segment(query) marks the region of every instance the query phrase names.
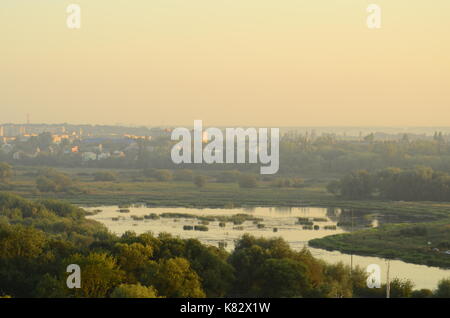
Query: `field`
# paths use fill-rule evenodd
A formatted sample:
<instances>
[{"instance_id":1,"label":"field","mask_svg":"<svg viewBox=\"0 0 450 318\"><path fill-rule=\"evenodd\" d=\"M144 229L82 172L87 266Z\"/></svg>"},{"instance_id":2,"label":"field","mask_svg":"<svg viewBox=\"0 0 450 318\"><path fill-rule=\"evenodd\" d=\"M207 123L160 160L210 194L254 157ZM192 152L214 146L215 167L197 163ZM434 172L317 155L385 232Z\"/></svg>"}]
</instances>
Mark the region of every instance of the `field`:
<instances>
[{"instance_id":1,"label":"field","mask_svg":"<svg viewBox=\"0 0 450 318\"><path fill-rule=\"evenodd\" d=\"M450 219L445 220L447 221L434 223L422 223L413 225L409 224L393 224L385 225L379 228L363 230L348 234L342 234L329 236L321 239L311 240L308 245L315 247L330 250L337 250L347 253L353 253L359 255L368 255L391 259L399 259L411 263L420 264L445 268L450 268L450 255L446 253L450 248Z\"/></svg>"},{"instance_id":2,"label":"field","mask_svg":"<svg viewBox=\"0 0 450 318\"><path fill-rule=\"evenodd\" d=\"M41 193L36 190L35 180L37 176L33 175L39 168L27 167L16 168L16 176L11 182L9 191L30 198L54 198L66 200L74 204L95 206L100 205L113 205L137 203L143 203L154 206L215 207L265 206L296 206L309 205L313 202L318 202L322 200L334 200L332 195L328 194L325 189L326 181L322 181L311 183L306 183L304 188L278 188L270 186L270 182L262 182L255 188L240 188L237 183L228 183L208 182L203 188L199 188L192 182L178 181L160 182L140 177L140 170L105 170L115 172L118 177L116 181L108 182L98 182L93 180L92 174L98 171L106 171L98 169L56 169L65 173L76 179L76 183L85 193L81 194L51 193Z\"/></svg>"}]
</instances>

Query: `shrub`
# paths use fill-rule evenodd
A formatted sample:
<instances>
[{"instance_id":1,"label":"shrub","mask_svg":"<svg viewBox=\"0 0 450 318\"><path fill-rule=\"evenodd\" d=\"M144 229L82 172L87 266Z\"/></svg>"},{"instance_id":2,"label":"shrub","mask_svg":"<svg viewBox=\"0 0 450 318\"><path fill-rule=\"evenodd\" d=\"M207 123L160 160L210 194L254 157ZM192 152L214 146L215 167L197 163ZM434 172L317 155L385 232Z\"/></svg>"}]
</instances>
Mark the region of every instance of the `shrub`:
<instances>
[{"instance_id":1,"label":"shrub","mask_svg":"<svg viewBox=\"0 0 450 318\"><path fill-rule=\"evenodd\" d=\"M74 184L71 178L67 175L59 172L52 169L47 169L40 172L39 176L36 180L36 185L37 189L41 192L68 192L68 193L76 191L80 191Z\"/></svg>"},{"instance_id":2,"label":"shrub","mask_svg":"<svg viewBox=\"0 0 450 318\"><path fill-rule=\"evenodd\" d=\"M255 175L247 174L239 177L239 186L242 188L253 188L257 187L258 184L258 180L256 176Z\"/></svg>"},{"instance_id":3,"label":"shrub","mask_svg":"<svg viewBox=\"0 0 450 318\"><path fill-rule=\"evenodd\" d=\"M197 187L201 188L205 186L207 182L206 178L205 176L197 175L194 179L194 183Z\"/></svg>"},{"instance_id":4,"label":"shrub","mask_svg":"<svg viewBox=\"0 0 450 318\"><path fill-rule=\"evenodd\" d=\"M109 297L113 298L157 298L157 291L151 286L149 287L143 286L139 284L122 284L116 287Z\"/></svg>"},{"instance_id":5,"label":"shrub","mask_svg":"<svg viewBox=\"0 0 450 318\"><path fill-rule=\"evenodd\" d=\"M193 170L183 169L181 170L176 170L174 174L174 179L178 181L186 181L191 182L193 179Z\"/></svg>"},{"instance_id":6,"label":"shrub","mask_svg":"<svg viewBox=\"0 0 450 318\"><path fill-rule=\"evenodd\" d=\"M170 170L164 169L144 169L143 172L144 177L153 178L159 181L164 182L171 181L173 178L173 174Z\"/></svg>"},{"instance_id":7,"label":"shrub","mask_svg":"<svg viewBox=\"0 0 450 318\"><path fill-rule=\"evenodd\" d=\"M12 177L13 173L12 167L8 164L6 163L0 162L0 182L5 183L7 183L10 179Z\"/></svg>"},{"instance_id":8,"label":"shrub","mask_svg":"<svg viewBox=\"0 0 450 318\"><path fill-rule=\"evenodd\" d=\"M223 172L217 177L217 181L223 183L233 183L238 181L239 177L241 174L239 171L235 170L230 170L232 171L227 171Z\"/></svg>"},{"instance_id":9,"label":"shrub","mask_svg":"<svg viewBox=\"0 0 450 318\"><path fill-rule=\"evenodd\" d=\"M108 172L104 171L105 172L98 172L94 174L94 180L97 181L115 181L117 180L117 176L116 174L112 172Z\"/></svg>"}]
</instances>

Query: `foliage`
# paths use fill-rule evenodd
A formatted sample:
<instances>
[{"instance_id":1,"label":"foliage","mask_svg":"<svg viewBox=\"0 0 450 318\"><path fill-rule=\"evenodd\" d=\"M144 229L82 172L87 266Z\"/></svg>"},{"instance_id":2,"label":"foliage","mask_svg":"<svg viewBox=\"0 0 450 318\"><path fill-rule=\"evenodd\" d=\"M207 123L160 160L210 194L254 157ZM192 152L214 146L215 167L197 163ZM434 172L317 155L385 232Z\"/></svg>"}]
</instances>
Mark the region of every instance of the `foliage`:
<instances>
[{"instance_id":1,"label":"foliage","mask_svg":"<svg viewBox=\"0 0 450 318\"><path fill-rule=\"evenodd\" d=\"M196 175L198 176L195 176L194 180L194 184L199 188L201 188L205 186L207 182L207 181L206 177L201 175Z\"/></svg>"},{"instance_id":2,"label":"foliage","mask_svg":"<svg viewBox=\"0 0 450 318\"><path fill-rule=\"evenodd\" d=\"M201 298L206 296L201 286L200 279L196 272L192 270L189 261L184 258L177 257L177 258L164 259L160 260L156 269L149 282L152 286L153 284L161 294L173 298Z\"/></svg>"},{"instance_id":3,"label":"foliage","mask_svg":"<svg viewBox=\"0 0 450 318\"><path fill-rule=\"evenodd\" d=\"M450 177L447 173L439 172L427 167L417 167L413 169L388 168L377 172L371 173L367 171L357 171L345 176L338 182L334 181L327 186L328 191L348 199L358 199L379 198L391 200L420 201L450 201Z\"/></svg>"},{"instance_id":4,"label":"foliage","mask_svg":"<svg viewBox=\"0 0 450 318\"><path fill-rule=\"evenodd\" d=\"M183 239L163 233L157 236L147 233L138 235L133 232L127 232L120 237L108 233L102 225L85 219L84 211L67 203L53 200L30 201L13 195L0 193L0 295L9 295L13 297L103 297L137 298L172 297L383 297L385 286L379 290L370 290L365 286L366 275L363 270L340 264L328 264L313 257L307 249L293 251L286 242L279 238L267 239L254 237L247 234L237 240L235 249L231 254L222 249L205 245L194 239ZM431 297L430 291L414 291L410 281L392 280L391 285L391 297ZM81 289L67 289L66 282L68 275L66 269L69 264L78 264L81 269ZM443 280L432 296L448 298L449 280ZM398 233L414 238L431 231L398 228ZM237 219L252 216L236 215Z\"/></svg>"},{"instance_id":5,"label":"foliage","mask_svg":"<svg viewBox=\"0 0 450 318\"><path fill-rule=\"evenodd\" d=\"M143 175L150 178L154 178L159 181L169 181L173 179L173 174L170 170L164 169L156 169L150 168L152 169L144 169L143 171Z\"/></svg>"},{"instance_id":6,"label":"foliage","mask_svg":"<svg viewBox=\"0 0 450 318\"><path fill-rule=\"evenodd\" d=\"M181 169L179 170L175 170L174 175L174 180L179 181L184 181L191 182L193 179L194 175L192 170L186 169Z\"/></svg>"},{"instance_id":7,"label":"foliage","mask_svg":"<svg viewBox=\"0 0 450 318\"><path fill-rule=\"evenodd\" d=\"M82 270L82 283L80 289L73 289L71 290L74 296L78 297L97 298L107 297L113 289L123 281L124 273L119 267L115 259L106 253L100 253L92 252L87 255L75 254L63 261L64 268L71 264L78 264Z\"/></svg>"},{"instance_id":8,"label":"foliage","mask_svg":"<svg viewBox=\"0 0 450 318\"><path fill-rule=\"evenodd\" d=\"M238 181L241 188L253 188L257 187L258 183L258 180L256 176L254 175L248 174L244 174L240 176Z\"/></svg>"},{"instance_id":9,"label":"foliage","mask_svg":"<svg viewBox=\"0 0 450 318\"><path fill-rule=\"evenodd\" d=\"M10 180L13 175L13 171L12 167L8 164L3 162L0 162L0 183L6 183Z\"/></svg>"},{"instance_id":10,"label":"foliage","mask_svg":"<svg viewBox=\"0 0 450 318\"><path fill-rule=\"evenodd\" d=\"M450 298L450 278L446 279L444 279L439 282L438 285L437 289L434 293L434 296L440 298Z\"/></svg>"},{"instance_id":11,"label":"foliage","mask_svg":"<svg viewBox=\"0 0 450 318\"><path fill-rule=\"evenodd\" d=\"M96 172L94 175L94 180L97 181L116 181L117 179L117 175L113 172L107 171L104 171L100 172Z\"/></svg>"},{"instance_id":12,"label":"foliage","mask_svg":"<svg viewBox=\"0 0 450 318\"><path fill-rule=\"evenodd\" d=\"M117 286L111 294L110 298L157 298L157 291L152 287L147 287L140 284L122 284Z\"/></svg>"},{"instance_id":13,"label":"foliage","mask_svg":"<svg viewBox=\"0 0 450 318\"><path fill-rule=\"evenodd\" d=\"M39 191L44 192L53 192L57 193L60 192L69 192L80 191L74 184L73 180L67 175L63 173L57 171L53 169L44 169L41 170L37 179L36 180L36 186Z\"/></svg>"}]
</instances>

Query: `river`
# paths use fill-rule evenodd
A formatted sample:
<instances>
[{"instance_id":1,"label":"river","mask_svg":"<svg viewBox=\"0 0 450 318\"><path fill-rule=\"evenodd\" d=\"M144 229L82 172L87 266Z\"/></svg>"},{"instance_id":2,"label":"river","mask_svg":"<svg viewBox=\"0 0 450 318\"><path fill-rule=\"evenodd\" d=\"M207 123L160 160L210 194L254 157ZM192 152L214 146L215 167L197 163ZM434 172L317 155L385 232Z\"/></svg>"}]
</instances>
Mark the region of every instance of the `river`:
<instances>
[{"instance_id":1,"label":"river","mask_svg":"<svg viewBox=\"0 0 450 318\"><path fill-rule=\"evenodd\" d=\"M261 207L226 209L212 209L153 207L136 206L125 207L121 214L117 206L105 206L85 209L89 211L100 210L102 211L88 217L104 224L111 232L120 235L127 231L133 231L138 234L150 231L156 235L163 231L182 238L197 238L203 243L217 246L221 244L229 251L233 250L235 240L245 233L249 233L255 236L268 238L275 237L281 237L287 241L294 250L299 250L308 245L309 240L335 234L343 233L363 227L378 225L378 220L361 217L348 219L348 211L332 208L310 207ZM390 260L390 278L410 279L415 285L416 289L424 288L435 289L440 279L450 277L450 270L407 263L397 260ZM383 281L386 281L387 263L384 259L373 257L350 255L334 251L328 251L308 247L314 256L329 263L336 263L340 261L346 264L358 265L364 268L371 264L376 264L380 266ZM239 224L234 224L229 220L220 226L219 221L203 222L209 231L186 230L186 227L198 225L200 220L194 216L226 218L237 214L245 214L259 221L249 220ZM308 221L316 225L316 229L310 227ZM155 217L165 213L164 217ZM153 218L147 217L153 213Z\"/></svg>"}]
</instances>

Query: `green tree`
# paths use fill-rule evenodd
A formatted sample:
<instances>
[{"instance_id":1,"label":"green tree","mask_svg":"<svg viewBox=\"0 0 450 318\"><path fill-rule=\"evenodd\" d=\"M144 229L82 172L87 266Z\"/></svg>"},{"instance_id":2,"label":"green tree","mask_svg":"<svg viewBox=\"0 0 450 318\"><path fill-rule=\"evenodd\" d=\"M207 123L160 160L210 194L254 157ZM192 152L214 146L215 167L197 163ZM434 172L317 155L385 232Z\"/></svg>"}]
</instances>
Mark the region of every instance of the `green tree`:
<instances>
[{"instance_id":1,"label":"green tree","mask_svg":"<svg viewBox=\"0 0 450 318\"><path fill-rule=\"evenodd\" d=\"M153 254L153 248L148 245L144 245L140 243L125 244L121 243L117 243L115 246L117 260L120 267L122 269L126 272L129 281L136 282L140 278L149 262Z\"/></svg>"},{"instance_id":2,"label":"green tree","mask_svg":"<svg viewBox=\"0 0 450 318\"><path fill-rule=\"evenodd\" d=\"M259 297L279 297L283 298L288 297L301 297L307 295L312 287L309 280L307 267L299 261L287 258L283 258L279 259L267 259L258 270L257 276L260 283L259 289L254 296Z\"/></svg>"},{"instance_id":3,"label":"green tree","mask_svg":"<svg viewBox=\"0 0 450 318\"><path fill-rule=\"evenodd\" d=\"M253 188L257 187L258 183L258 180L256 176L251 174L244 174L239 177L239 186L242 188Z\"/></svg>"},{"instance_id":4,"label":"green tree","mask_svg":"<svg viewBox=\"0 0 450 318\"><path fill-rule=\"evenodd\" d=\"M185 242L184 256L190 261L193 270L199 275L202 285L207 297L223 297L227 295L234 281L234 269L227 261L228 254L221 250L215 247L203 245L201 242L195 239L190 239Z\"/></svg>"},{"instance_id":5,"label":"green tree","mask_svg":"<svg viewBox=\"0 0 450 318\"><path fill-rule=\"evenodd\" d=\"M152 286L148 287L137 284L121 284L114 289L110 296L112 298L158 298L157 292Z\"/></svg>"},{"instance_id":6,"label":"green tree","mask_svg":"<svg viewBox=\"0 0 450 318\"><path fill-rule=\"evenodd\" d=\"M0 162L0 183L7 183L11 179L13 175L13 171L12 167L8 164L6 163Z\"/></svg>"},{"instance_id":7,"label":"green tree","mask_svg":"<svg viewBox=\"0 0 450 318\"><path fill-rule=\"evenodd\" d=\"M339 181L335 180L334 180L329 183L328 183L327 187L327 191L332 194L338 196L341 194L341 183Z\"/></svg>"},{"instance_id":8,"label":"green tree","mask_svg":"<svg viewBox=\"0 0 450 318\"><path fill-rule=\"evenodd\" d=\"M207 181L206 177L201 175L196 175L198 176L195 176L194 180L194 184L199 188L201 188L205 186L207 182Z\"/></svg>"},{"instance_id":9,"label":"green tree","mask_svg":"<svg viewBox=\"0 0 450 318\"><path fill-rule=\"evenodd\" d=\"M250 235L244 234L241 239L237 241L234 251L229 257L229 261L236 270L236 278L231 292L231 296L238 297L258 297L264 293L268 293L264 280L268 279L266 275L269 270L267 267L266 261L270 259L290 259L300 264L305 266L305 271L300 270L300 266L294 266L290 263L285 261L280 263L272 261L270 264L276 264L278 273L279 268L288 267L298 270L290 273L295 276L301 271L306 276L300 280L305 289L302 289L302 294L307 292L308 281L312 281L312 269L309 265L320 267L313 263L307 263L308 256L302 252L294 252L289 246L287 242L282 239L272 239L256 238ZM281 289L272 291L274 294L278 292L285 294L287 293L281 285L276 285ZM299 288L297 284L294 289L296 293ZM277 277L282 277L279 272ZM265 269L261 267L265 264Z\"/></svg>"},{"instance_id":10,"label":"green tree","mask_svg":"<svg viewBox=\"0 0 450 318\"><path fill-rule=\"evenodd\" d=\"M161 295L173 298L201 298L206 296L202 288L199 276L192 269L188 260L180 257L160 260L156 272L150 279L150 285L154 285Z\"/></svg>"},{"instance_id":11,"label":"green tree","mask_svg":"<svg viewBox=\"0 0 450 318\"><path fill-rule=\"evenodd\" d=\"M448 279L442 279L438 284L437 290L434 292L434 296L438 298L450 298L450 278L446 278Z\"/></svg>"},{"instance_id":12,"label":"green tree","mask_svg":"<svg viewBox=\"0 0 450 318\"><path fill-rule=\"evenodd\" d=\"M34 228L21 225L14 225L12 226L0 226L0 258L5 259L36 259L43 251L46 240L43 232Z\"/></svg>"},{"instance_id":13,"label":"green tree","mask_svg":"<svg viewBox=\"0 0 450 318\"><path fill-rule=\"evenodd\" d=\"M150 178L154 178L159 181L164 182L171 181L173 178L173 174L170 170L164 169L144 169L143 172L144 176Z\"/></svg>"},{"instance_id":14,"label":"green tree","mask_svg":"<svg viewBox=\"0 0 450 318\"><path fill-rule=\"evenodd\" d=\"M64 174L52 169L45 169L39 172L39 176L36 180L36 185L39 191L44 192L69 192L76 189L72 180L68 175Z\"/></svg>"},{"instance_id":15,"label":"green tree","mask_svg":"<svg viewBox=\"0 0 450 318\"><path fill-rule=\"evenodd\" d=\"M414 290L411 294L411 298L429 298L433 297L433 292L431 290L427 289L421 289L419 290Z\"/></svg>"},{"instance_id":16,"label":"green tree","mask_svg":"<svg viewBox=\"0 0 450 318\"><path fill-rule=\"evenodd\" d=\"M107 171L104 171L100 172L96 172L94 175L94 180L97 181L116 181L117 179L117 175L113 172Z\"/></svg>"},{"instance_id":17,"label":"green tree","mask_svg":"<svg viewBox=\"0 0 450 318\"><path fill-rule=\"evenodd\" d=\"M78 297L97 298L107 297L111 291L123 281L124 277L124 273L118 266L115 259L105 253L101 253L91 252L86 256L79 254L72 255L64 261L64 269L70 264L76 264L80 266L81 270L81 289L73 289L74 296ZM67 276L65 272L63 276Z\"/></svg>"},{"instance_id":18,"label":"green tree","mask_svg":"<svg viewBox=\"0 0 450 318\"><path fill-rule=\"evenodd\" d=\"M407 298L411 297L413 290L414 284L409 280L403 280L396 278L390 282L390 296L393 298Z\"/></svg>"},{"instance_id":19,"label":"green tree","mask_svg":"<svg viewBox=\"0 0 450 318\"><path fill-rule=\"evenodd\" d=\"M373 179L369 172L365 170L361 170L352 173L342 178L340 182L340 190L341 194L344 198L355 199L363 199L370 198L375 190Z\"/></svg>"}]
</instances>

